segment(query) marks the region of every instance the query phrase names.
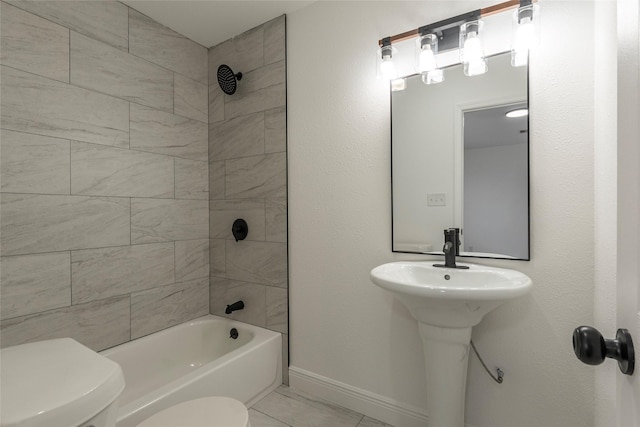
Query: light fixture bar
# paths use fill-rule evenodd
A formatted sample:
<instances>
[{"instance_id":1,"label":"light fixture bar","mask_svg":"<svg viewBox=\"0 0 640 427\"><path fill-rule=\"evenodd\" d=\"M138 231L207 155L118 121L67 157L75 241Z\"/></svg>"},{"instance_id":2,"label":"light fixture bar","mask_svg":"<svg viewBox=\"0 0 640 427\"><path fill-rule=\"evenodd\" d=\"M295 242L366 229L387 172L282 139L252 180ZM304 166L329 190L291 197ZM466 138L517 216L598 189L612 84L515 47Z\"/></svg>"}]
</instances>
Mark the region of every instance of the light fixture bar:
<instances>
[{"instance_id":1,"label":"light fixture bar","mask_svg":"<svg viewBox=\"0 0 640 427\"><path fill-rule=\"evenodd\" d=\"M504 2L461 15L421 27L385 38L378 41L379 46L383 46L383 40L388 39L391 43L395 43L413 38L419 37L421 35L420 30L426 27L433 30L449 28L454 23L469 19L468 16L473 16L477 19L488 16L519 7L521 4L521 0L509 0ZM535 2L538 0L531 0L531 2Z\"/></svg>"}]
</instances>

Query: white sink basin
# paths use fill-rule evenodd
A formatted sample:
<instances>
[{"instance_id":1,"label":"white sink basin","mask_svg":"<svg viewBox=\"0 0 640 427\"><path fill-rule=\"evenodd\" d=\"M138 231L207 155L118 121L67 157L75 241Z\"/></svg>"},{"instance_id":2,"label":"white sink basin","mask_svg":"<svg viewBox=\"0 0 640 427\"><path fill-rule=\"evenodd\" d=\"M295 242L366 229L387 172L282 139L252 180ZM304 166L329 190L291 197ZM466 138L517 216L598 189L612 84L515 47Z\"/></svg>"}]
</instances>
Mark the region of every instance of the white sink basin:
<instances>
[{"instance_id":1,"label":"white sink basin","mask_svg":"<svg viewBox=\"0 0 640 427\"><path fill-rule=\"evenodd\" d=\"M468 270L434 267L438 262L421 262L394 262L381 265L371 270L370 277L375 284L395 294L409 309L414 317L420 322L435 326L456 328L473 326L479 323L484 315L508 300L524 295L529 292L532 282L528 276L514 270L470 264L458 263L458 265L469 266Z\"/></svg>"},{"instance_id":2,"label":"white sink basin","mask_svg":"<svg viewBox=\"0 0 640 427\"><path fill-rule=\"evenodd\" d=\"M376 267L369 273L373 283L391 292L407 307L418 322L420 335L422 339L426 366L427 392L427 408L430 425L437 427L464 427L464 410L467 367L472 327L480 322L486 314L508 300L524 295L529 292L532 282L528 276L514 270L458 263L470 269L459 269L434 267L438 262L423 262L393 262Z\"/></svg>"}]
</instances>

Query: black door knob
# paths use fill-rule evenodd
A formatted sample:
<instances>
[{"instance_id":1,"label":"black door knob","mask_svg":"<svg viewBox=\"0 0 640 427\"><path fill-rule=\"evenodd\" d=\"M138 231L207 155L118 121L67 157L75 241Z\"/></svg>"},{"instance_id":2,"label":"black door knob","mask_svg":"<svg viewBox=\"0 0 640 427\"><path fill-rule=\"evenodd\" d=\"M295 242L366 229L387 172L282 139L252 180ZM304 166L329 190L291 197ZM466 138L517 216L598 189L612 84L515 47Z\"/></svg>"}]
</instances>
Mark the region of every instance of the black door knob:
<instances>
[{"instance_id":1,"label":"black door knob","mask_svg":"<svg viewBox=\"0 0 640 427\"><path fill-rule=\"evenodd\" d=\"M607 358L612 358L618 361L619 368L623 374L629 375L633 374L635 361L633 344L631 334L625 329L618 329L615 339L604 339L601 333L594 328L587 326L582 326L575 329L573 333L573 345L574 351L578 359L587 364L592 365L599 365Z\"/></svg>"}]
</instances>

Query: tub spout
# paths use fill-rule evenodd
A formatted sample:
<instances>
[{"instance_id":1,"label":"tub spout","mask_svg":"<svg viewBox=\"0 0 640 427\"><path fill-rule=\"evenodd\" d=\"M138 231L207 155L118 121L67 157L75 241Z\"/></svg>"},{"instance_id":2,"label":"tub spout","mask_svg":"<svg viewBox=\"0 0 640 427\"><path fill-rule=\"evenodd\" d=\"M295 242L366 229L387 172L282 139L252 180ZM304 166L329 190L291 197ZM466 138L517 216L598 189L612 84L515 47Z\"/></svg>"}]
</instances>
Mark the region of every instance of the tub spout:
<instances>
[{"instance_id":1,"label":"tub spout","mask_svg":"<svg viewBox=\"0 0 640 427\"><path fill-rule=\"evenodd\" d=\"M244 309L244 302L241 300L229 305L227 305L225 312L225 314L231 314L233 311L240 310Z\"/></svg>"}]
</instances>

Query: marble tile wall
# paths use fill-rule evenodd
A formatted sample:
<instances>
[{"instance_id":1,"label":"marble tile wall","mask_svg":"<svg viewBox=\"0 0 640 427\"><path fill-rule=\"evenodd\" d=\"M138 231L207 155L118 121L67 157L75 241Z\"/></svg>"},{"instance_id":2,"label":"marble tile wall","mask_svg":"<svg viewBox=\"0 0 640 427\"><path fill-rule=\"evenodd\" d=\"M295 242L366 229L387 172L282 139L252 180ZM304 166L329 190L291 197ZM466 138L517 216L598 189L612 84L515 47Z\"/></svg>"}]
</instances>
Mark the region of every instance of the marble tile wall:
<instances>
[{"instance_id":1,"label":"marble tile wall","mask_svg":"<svg viewBox=\"0 0 640 427\"><path fill-rule=\"evenodd\" d=\"M1 77L0 164L0 345L8 346L36 340L69 336L98 351L208 313L209 305L210 246L209 218L207 49L116 1L1 1L0 66Z\"/></svg>"},{"instance_id":2,"label":"marble tile wall","mask_svg":"<svg viewBox=\"0 0 640 427\"><path fill-rule=\"evenodd\" d=\"M285 16L282 16L209 49L209 130L210 264L210 309L212 314L226 316L284 333L284 382L287 384L288 320L287 205L286 109ZM219 88L216 77L217 67L226 63L236 72L242 72L243 76L234 95L226 95ZM231 233L232 223L237 218L243 218L248 222L249 232L245 240L236 242ZM226 305L241 299L245 302L245 309L228 315L224 313Z\"/></svg>"}]
</instances>

